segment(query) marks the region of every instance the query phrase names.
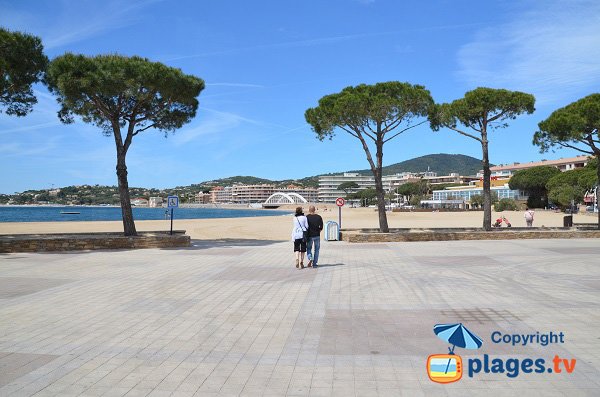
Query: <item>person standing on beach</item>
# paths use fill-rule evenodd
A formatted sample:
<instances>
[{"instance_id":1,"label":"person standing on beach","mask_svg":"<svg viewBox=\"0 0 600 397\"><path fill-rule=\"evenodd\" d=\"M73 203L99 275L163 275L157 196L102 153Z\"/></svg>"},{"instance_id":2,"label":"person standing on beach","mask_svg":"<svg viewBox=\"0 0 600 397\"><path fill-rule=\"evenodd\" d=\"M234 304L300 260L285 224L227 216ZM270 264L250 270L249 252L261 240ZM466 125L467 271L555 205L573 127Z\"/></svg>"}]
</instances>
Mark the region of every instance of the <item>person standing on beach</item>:
<instances>
[{"instance_id":1,"label":"person standing on beach","mask_svg":"<svg viewBox=\"0 0 600 397\"><path fill-rule=\"evenodd\" d=\"M302 207L297 207L294 215L293 220L292 239L294 243L294 253L296 258L295 263L297 268L304 268L303 260L306 252L307 244L307 240L305 234L308 230L309 227L306 216L304 215Z\"/></svg>"},{"instance_id":2,"label":"person standing on beach","mask_svg":"<svg viewBox=\"0 0 600 397\"><path fill-rule=\"evenodd\" d=\"M320 234L323 228L323 220L321 216L315 213L315 207L310 205L309 209L309 213L306 217L308 222L308 236L307 249L308 267L318 267L318 262L320 247ZM314 248L314 255L313 252L313 246Z\"/></svg>"},{"instance_id":3,"label":"person standing on beach","mask_svg":"<svg viewBox=\"0 0 600 397\"><path fill-rule=\"evenodd\" d=\"M524 216L526 223L527 227L532 227L533 222L534 218L534 211L526 207L526 210Z\"/></svg>"}]
</instances>

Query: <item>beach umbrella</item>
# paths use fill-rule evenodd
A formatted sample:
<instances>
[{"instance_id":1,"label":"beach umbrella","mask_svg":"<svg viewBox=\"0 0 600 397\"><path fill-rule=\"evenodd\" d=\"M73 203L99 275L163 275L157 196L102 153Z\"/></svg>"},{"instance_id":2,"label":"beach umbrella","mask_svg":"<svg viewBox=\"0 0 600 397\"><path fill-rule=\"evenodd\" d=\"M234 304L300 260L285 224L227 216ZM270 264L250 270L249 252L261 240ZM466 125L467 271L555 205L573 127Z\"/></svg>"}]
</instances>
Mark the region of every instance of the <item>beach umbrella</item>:
<instances>
[{"instance_id":1,"label":"beach umbrella","mask_svg":"<svg viewBox=\"0 0 600 397\"><path fill-rule=\"evenodd\" d=\"M477 349L482 346L482 339L470 331L461 323L456 324L438 324L433 327L433 331L440 339L444 340L453 345L449 352L452 354L455 346L468 349Z\"/></svg>"},{"instance_id":2,"label":"beach umbrella","mask_svg":"<svg viewBox=\"0 0 600 397\"><path fill-rule=\"evenodd\" d=\"M482 344L482 340L466 328L461 322L457 324L438 324L434 326L433 331L440 339L444 340L453 345L451 349L449 346L449 354L454 354L454 348L457 346L468 349L478 349ZM452 359L449 359L446 368L445 373L447 373Z\"/></svg>"}]
</instances>

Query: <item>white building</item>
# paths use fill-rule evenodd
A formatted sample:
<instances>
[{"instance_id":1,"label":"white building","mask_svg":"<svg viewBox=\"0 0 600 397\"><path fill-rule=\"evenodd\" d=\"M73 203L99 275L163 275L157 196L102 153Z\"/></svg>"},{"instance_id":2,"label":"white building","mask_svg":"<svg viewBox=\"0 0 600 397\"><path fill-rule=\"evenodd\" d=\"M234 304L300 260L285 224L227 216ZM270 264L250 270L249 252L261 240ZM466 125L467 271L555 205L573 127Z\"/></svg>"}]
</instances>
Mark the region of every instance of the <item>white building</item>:
<instances>
[{"instance_id":1,"label":"white building","mask_svg":"<svg viewBox=\"0 0 600 397\"><path fill-rule=\"evenodd\" d=\"M459 200L463 201L467 204L470 204L471 198L476 195L483 196L483 187L470 186L468 187L450 187L444 190L434 190L432 200L436 201L443 200L441 201L452 200ZM496 193L499 199L507 198L522 201L527 200L528 196L523 192L519 190L511 190L507 185L502 186L491 186L491 192Z\"/></svg>"},{"instance_id":2,"label":"white building","mask_svg":"<svg viewBox=\"0 0 600 397\"><path fill-rule=\"evenodd\" d=\"M355 182L359 187L354 191L357 191L369 188L375 188L374 176L370 175L362 175L358 173L343 173L345 174L319 176L318 198L320 202L333 203L338 197L342 197L346 195L345 191L337 190L337 187L343 183L348 182Z\"/></svg>"}]
</instances>

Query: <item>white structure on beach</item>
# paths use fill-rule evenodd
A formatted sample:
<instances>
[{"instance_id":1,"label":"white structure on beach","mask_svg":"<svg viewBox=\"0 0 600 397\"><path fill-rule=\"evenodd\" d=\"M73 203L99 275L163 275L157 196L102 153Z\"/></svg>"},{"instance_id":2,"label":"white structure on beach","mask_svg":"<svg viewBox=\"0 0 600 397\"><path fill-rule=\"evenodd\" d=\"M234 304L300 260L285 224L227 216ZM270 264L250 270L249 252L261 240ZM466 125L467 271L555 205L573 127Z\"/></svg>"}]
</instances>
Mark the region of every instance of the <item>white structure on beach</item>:
<instances>
[{"instance_id":1,"label":"white structure on beach","mask_svg":"<svg viewBox=\"0 0 600 397\"><path fill-rule=\"evenodd\" d=\"M276 192L267 199L264 204L288 204L303 203L307 203L308 201L298 193L290 192L292 193Z\"/></svg>"}]
</instances>

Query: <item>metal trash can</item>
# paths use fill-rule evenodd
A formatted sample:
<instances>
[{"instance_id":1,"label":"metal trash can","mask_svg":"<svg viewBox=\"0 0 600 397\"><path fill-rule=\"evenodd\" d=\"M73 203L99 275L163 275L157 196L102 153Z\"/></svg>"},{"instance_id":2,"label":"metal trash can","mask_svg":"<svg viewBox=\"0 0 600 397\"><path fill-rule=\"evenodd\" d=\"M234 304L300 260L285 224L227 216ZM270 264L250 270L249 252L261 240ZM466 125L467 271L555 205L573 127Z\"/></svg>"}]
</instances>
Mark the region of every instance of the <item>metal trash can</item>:
<instances>
[{"instance_id":1,"label":"metal trash can","mask_svg":"<svg viewBox=\"0 0 600 397\"><path fill-rule=\"evenodd\" d=\"M566 227L573 227L573 217L572 215L568 215L563 217L563 226Z\"/></svg>"},{"instance_id":2,"label":"metal trash can","mask_svg":"<svg viewBox=\"0 0 600 397\"><path fill-rule=\"evenodd\" d=\"M332 221L328 221L325 225L325 240L328 241L338 241L339 239L339 226L336 222Z\"/></svg>"}]
</instances>

